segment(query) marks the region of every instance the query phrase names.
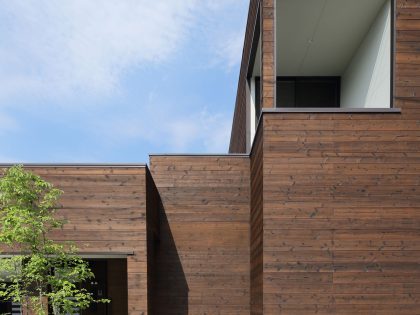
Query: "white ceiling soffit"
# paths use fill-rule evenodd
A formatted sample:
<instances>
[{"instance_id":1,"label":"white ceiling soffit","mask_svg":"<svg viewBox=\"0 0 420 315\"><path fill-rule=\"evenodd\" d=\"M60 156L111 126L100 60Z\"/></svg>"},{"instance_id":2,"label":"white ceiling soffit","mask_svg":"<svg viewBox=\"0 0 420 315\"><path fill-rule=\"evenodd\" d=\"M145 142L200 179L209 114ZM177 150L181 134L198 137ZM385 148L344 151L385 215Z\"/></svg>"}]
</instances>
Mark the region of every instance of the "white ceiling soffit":
<instances>
[{"instance_id":1,"label":"white ceiling soffit","mask_svg":"<svg viewBox=\"0 0 420 315\"><path fill-rule=\"evenodd\" d=\"M338 76L342 74L359 46L386 0L277 0L277 75L286 76Z\"/></svg>"}]
</instances>

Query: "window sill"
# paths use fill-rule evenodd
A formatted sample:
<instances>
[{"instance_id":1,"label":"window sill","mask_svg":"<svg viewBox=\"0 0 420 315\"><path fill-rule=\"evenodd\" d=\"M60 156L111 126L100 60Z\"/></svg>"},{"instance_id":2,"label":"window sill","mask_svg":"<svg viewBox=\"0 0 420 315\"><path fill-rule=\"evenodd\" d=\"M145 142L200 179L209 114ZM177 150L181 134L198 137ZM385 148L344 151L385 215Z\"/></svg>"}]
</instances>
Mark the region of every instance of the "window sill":
<instances>
[{"instance_id":1,"label":"window sill","mask_svg":"<svg viewBox=\"0 0 420 315\"><path fill-rule=\"evenodd\" d=\"M377 113L387 113L396 114L401 113L401 109L397 108L271 108L264 108L261 112L268 113L339 113L345 114L358 113L364 113L368 114Z\"/></svg>"}]
</instances>

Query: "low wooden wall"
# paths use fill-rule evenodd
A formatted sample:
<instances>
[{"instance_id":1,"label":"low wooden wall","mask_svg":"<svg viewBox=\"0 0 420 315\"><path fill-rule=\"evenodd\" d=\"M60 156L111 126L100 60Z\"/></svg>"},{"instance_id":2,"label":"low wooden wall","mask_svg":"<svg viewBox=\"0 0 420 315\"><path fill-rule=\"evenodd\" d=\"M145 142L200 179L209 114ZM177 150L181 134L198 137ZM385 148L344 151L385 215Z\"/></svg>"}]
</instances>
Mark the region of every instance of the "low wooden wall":
<instances>
[{"instance_id":1,"label":"low wooden wall","mask_svg":"<svg viewBox=\"0 0 420 315\"><path fill-rule=\"evenodd\" d=\"M117 254L127 254L128 302L128 314L133 315L147 314L148 309L147 296L147 258L146 227L146 166L135 167L103 166L52 166L47 165L36 167L27 167L27 169L39 175L65 192L61 198L62 209L57 214L68 221L63 230L54 232L52 236L55 240L71 241L76 243L83 253L94 254L107 254L111 256Z\"/></svg>"},{"instance_id":2,"label":"low wooden wall","mask_svg":"<svg viewBox=\"0 0 420 315\"><path fill-rule=\"evenodd\" d=\"M173 314L223 314L230 315L249 314L249 273L249 157L233 156L151 156L151 171L162 201L163 207L160 220L160 242L157 254L155 293L153 297L154 314L168 315Z\"/></svg>"}]
</instances>

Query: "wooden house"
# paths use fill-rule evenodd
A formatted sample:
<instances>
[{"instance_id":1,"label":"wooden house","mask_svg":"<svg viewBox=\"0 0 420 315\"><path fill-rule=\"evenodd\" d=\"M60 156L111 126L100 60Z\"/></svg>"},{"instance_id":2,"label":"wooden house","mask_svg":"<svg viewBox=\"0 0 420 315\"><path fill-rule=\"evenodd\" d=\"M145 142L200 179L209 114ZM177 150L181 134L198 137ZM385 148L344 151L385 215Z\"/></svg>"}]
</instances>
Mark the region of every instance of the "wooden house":
<instances>
[{"instance_id":1,"label":"wooden house","mask_svg":"<svg viewBox=\"0 0 420 315\"><path fill-rule=\"evenodd\" d=\"M420 0L251 0L249 10L229 152L221 155L151 155L149 165L26 165L29 169L55 184L65 192L62 199L63 214L70 222L55 238L78 242L84 256L92 262L100 276L95 288L113 300L106 308L91 309L82 314L178 315L371 314L420 314Z\"/></svg>"}]
</instances>

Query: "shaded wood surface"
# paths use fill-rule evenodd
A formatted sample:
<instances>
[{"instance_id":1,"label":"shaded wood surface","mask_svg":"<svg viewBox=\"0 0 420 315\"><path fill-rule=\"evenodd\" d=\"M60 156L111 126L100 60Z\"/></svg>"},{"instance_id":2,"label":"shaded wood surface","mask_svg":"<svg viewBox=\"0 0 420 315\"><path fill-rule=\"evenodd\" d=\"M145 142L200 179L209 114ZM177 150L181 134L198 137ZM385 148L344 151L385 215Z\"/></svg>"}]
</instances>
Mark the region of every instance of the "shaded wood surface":
<instances>
[{"instance_id":1,"label":"shaded wood surface","mask_svg":"<svg viewBox=\"0 0 420 315\"><path fill-rule=\"evenodd\" d=\"M58 216L68 221L62 230L53 232L51 236L56 240L74 242L80 249L82 253L99 254L134 253L127 257L126 275L127 279L125 289L126 291L128 286L128 314L133 315L147 314L148 307L147 298L147 264L146 221L146 167L61 167L56 167L27 167L27 169L39 175L44 179L52 183L65 192L60 199L61 208L58 212ZM127 308L120 308L118 314L127 314ZM152 207L149 212L153 211Z\"/></svg>"},{"instance_id":2,"label":"shaded wood surface","mask_svg":"<svg viewBox=\"0 0 420 315\"><path fill-rule=\"evenodd\" d=\"M155 310L154 314L181 314L249 314L249 289L250 285L249 240L249 157L151 156L151 170L162 201L160 240L157 256L157 273L153 306Z\"/></svg>"},{"instance_id":3,"label":"shaded wood surface","mask_svg":"<svg viewBox=\"0 0 420 315\"><path fill-rule=\"evenodd\" d=\"M251 313L254 315L263 314L263 252L264 246L263 233L264 229L263 224L263 143L263 128L259 128L256 135L253 149L250 156L251 195L250 196L251 200L250 231L250 252L251 256L250 260L251 266L250 289L251 297L250 295Z\"/></svg>"}]
</instances>

